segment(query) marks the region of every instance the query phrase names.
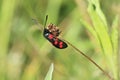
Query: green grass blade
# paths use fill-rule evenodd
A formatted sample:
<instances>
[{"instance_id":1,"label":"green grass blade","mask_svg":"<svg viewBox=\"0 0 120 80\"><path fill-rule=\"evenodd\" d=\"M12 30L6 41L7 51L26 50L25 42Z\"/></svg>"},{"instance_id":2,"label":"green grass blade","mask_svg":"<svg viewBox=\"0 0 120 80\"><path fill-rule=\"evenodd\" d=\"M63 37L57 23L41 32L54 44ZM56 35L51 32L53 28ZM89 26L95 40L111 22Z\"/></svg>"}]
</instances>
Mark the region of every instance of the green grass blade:
<instances>
[{"instance_id":1,"label":"green grass blade","mask_svg":"<svg viewBox=\"0 0 120 80\"><path fill-rule=\"evenodd\" d=\"M45 78L45 80L52 80L52 75L54 68L54 64L52 63L47 74Z\"/></svg>"},{"instance_id":2,"label":"green grass blade","mask_svg":"<svg viewBox=\"0 0 120 80\"><path fill-rule=\"evenodd\" d=\"M113 58L115 62L114 62L116 67L114 73L115 71L115 76L117 80L119 72L118 70L118 66L119 68L118 63L119 63L118 60L119 62L117 55L118 57L118 35L119 37L118 28L118 16L116 16L113 22L112 26L111 39L113 47L113 49L114 53Z\"/></svg>"},{"instance_id":3,"label":"green grass blade","mask_svg":"<svg viewBox=\"0 0 120 80\"><path fill-rule=\"evenodd\" d=\"M0 57L4 56L7 52L7 48L9 40L10 33L11 29L12 18L14 14L14 11L17 5L17 1L15 0L6 0L2 2L0 14Z\"/></svg>"},{"instance_id":4,"label":"green grass blade","mask_svg":"<svg viewBox=\"0 0 120 80\"><path fill-rule=\"evenodd\" d=\"M88 12L89 12L91 18L93 23L93 25L96 32L96 31L100 39L101 40L102 46L105 54L109 54L109 55L112 55L113 52L112 45L111 45L111 41L107 30L106 30L106 26L103 21L101 19L97 12L93 9L93 3L90 3L89 7L88 7ZM95 5L96 6L96 5ZM97 7L96 7L97 8Z\"/></svg>"},{"instance_id":5,"label":"green grass blade","mask_svg":"<svg viewBox=\"0 0 120 80\"><path fill-rule=\"evenodd\" d=\"M14 12L16 8L18 1L16 0L3 0L0 2L2 2L0 6L0 60L1 58L0 62L1 66L0 64L0 80L5 80L6 76L6 69L7 71L6 67L7 68L6 66L7 62L6 64L7 60L6 61L7 57L8 47L10 35L11 29L12 17L13 19Z\"/></svg>"},{"instance_id":6,"label":"green grass blade","mask_svg":"<svg viewBox=\"0 0 120 80\"><path fill-rule=\"evenodd\" d=\"M116 16L113 22L112 27L111 38L113 46L114 52L114 54L117 54L118 52L118 16Z\"/></svg>"},{"instance_id":7,"label":"green grass blade","mask_svg":"<svg viewBox=\"0 0 120 80\"><path fill-rule=\"evenodd\" d=\"M86 22L84 20L80 19L81 24L83 24L85 28L89 30L89 31L95 38L99 46L100 44L101 46L101 42L94 28L92 27L94 26L91 26Z\"/></svg>"},{"instance_id":8,"label":"green grass blade","mask_svg":"<svg viewBox=\"0 0 120 80\"><path fill-rule=\"evenodd\" d=\"M89 0L88 11L89 14L93 23L94 28L99 38L99 41L101 41L101 48L103 49L103 53L104 53L108 63L109 67L108 67L111 71L113 73L115 80L116 78L116 71L115 60L113 60L113 54L114 56L113 52L113 48L112 45L111 38L108 32L108 27L106 23L106 20L104 19L106 19L99 6L97 5L99 5L99 1L97 0Z\"/></svg>"},{"instance_id":9,"label":"green grass blade","mask_svg":"<svg viewBox=\"0 0 120 80\"><path fill-rule=\"evenodd\" d=\"M92 6L93 8L93 4L96 9L96 13L97 13L99 17L102 21L104 24L107 31L108 31L107 22L106 18L104 14L101 10L99 2L99 0L88 0L91 4L92 2Z\"/></svg>"}]
</instances>

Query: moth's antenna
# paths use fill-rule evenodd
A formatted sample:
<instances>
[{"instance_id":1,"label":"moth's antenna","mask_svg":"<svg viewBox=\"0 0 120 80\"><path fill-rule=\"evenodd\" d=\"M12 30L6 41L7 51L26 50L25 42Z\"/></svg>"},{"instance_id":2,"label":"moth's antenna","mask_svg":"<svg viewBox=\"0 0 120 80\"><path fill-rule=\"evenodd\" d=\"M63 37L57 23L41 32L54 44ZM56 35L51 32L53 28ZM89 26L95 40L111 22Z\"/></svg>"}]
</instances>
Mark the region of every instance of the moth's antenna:
<instances>
[{"instance_id":1,"label":"moth's antenna","mask_svg":"<svg viewBox=\"0 0 120 80\"><path fill-rule=\"evenodd\" d=\"M40 28L40 30L44 30L43 29L39 23L36 19L32 19ZM48 19L48 15L46 15L45 23L44 24L44 29L45 27Z\"/></svg>"},{"instance_id":2,"label":"moth's antenna","mask_svg":"<svg viewBox=\"0 0 120 80\"><path fill-rule=\"evenodd\" d=\"M44 30L43 29L39 23L38 20L37 20L33 18L32 19L36 25L37 24L39 26L40 30Z\"/></svg>"},{"instance_id":3,"label":"moth's antenna","mask_svg":"<svg viewBox=\"0 0 120 80\"><path fill-rule=\"evenodd\" d=\"M45 23L44 24L44 29L45 27L48 19L48 15L46 15Z\"/></svg>"}]
</instances>

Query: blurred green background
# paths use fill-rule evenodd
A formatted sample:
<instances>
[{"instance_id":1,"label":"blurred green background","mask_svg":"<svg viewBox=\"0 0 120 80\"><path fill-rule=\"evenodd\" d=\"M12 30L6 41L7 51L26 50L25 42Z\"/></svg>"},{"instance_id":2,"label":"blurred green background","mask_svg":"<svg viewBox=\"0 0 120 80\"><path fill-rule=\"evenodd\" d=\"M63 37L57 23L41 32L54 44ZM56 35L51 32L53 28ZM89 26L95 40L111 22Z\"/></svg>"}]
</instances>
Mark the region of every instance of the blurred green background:
<instances>
[{"instance_id":1,"label":"blurred green background","mask_svg":"<svg viewBox=\"0 0 120 80\"><path fill-rule=\"evenodd\" d=\"M89 31L81 22L80 19L84 20L87 23L91 26L93 25L87 8L90 0L0 0L0 80L44 80L48 70L51 63L55 63L54 64L53 80L108 80L108 79L97 67L92 64L85 58L77 52L70 45L68 48L64 49L58 49L53 46L43 37L42 32L39 27L43 27L45 16L48 15L49 17L47 23L47 24L52 23L59 27L62 31L61 36L64 39L68 41L83 52L90 57L98 64L107 72L111 73L112 75L111 70L108 69L110 65L107 64L106 58L102 52L99 45L92 34ZM113 20L114 19L116 15L120 15L120 0L100 0L100 6L106 18L108 26L108 31L109 29L110 31ZM33 17L34 18L38 20L40 24L39 26L32 21ZM118 25L119 27L120 25L120 20ZM119 72L119 67L118 69L118 74Z\"/></svg>"}]
</instances>

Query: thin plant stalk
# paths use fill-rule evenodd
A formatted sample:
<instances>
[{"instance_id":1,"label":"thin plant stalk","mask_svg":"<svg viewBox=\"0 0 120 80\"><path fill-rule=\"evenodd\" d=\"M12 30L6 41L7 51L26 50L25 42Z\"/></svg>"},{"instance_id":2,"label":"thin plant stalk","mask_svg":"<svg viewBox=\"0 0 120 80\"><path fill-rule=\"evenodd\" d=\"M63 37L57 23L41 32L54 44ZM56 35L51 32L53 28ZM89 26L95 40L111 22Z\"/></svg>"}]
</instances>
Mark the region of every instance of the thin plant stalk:
<instances>
[{"instance_id":1,"label":"thin plant stalk","mask_svg":"<svg viewBox=\"0 0 120 80\"><path fill-rule=\"evenodd\" d=\"M80 50L73 45L69 42L67 40L61 39L64 40L66 42L73 48L77 51L79 52L77 53L80 53L82 55L92 63L105 74L109 79L110 80L115 80L111 77L113 76L111 76L104 70L93 60L88 56Z\"/></svg>"}]
</instances>

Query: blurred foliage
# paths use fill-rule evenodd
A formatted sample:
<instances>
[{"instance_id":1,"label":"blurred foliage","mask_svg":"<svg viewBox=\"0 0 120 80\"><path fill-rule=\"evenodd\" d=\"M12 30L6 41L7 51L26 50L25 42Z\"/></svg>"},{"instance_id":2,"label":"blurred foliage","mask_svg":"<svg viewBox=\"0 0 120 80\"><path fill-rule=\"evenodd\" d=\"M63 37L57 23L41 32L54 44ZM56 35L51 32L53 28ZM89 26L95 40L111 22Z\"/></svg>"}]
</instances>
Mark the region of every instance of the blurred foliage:
<instances>
[{"instance_id":1,"label":"blurred foliage","mask_svg":"<svg viewBox=\"0 0 120 80\"><path fill-rule=\"evenodd\" d=\"M63 39L67 40L77 48L84 52L103 68L106 72L110 73L110 75L118 80L120 79L119 72L119 66L120 64L118 50L119 50L118 43L118 32L120 24L119 16L120 12L120 0L100 0L100 5L98 0L0 0L0 80L44 80L49 68L50 64L54 63L53 80L109 80L97 67L92 64L86 59L77 52L69 45L68 48L61 50L62 49L57 49L53 46L43 37L42 32L39 28L43 27L45 16L49 15L48 19L47 24L52 23L58 26L62 31L61 35ZM40 22L39 26L32 21L32 17L36 19ZM94 5L91 4L94 3ZM93 10L96 9L96 11Z\"/></svg>"}]
</instances>

